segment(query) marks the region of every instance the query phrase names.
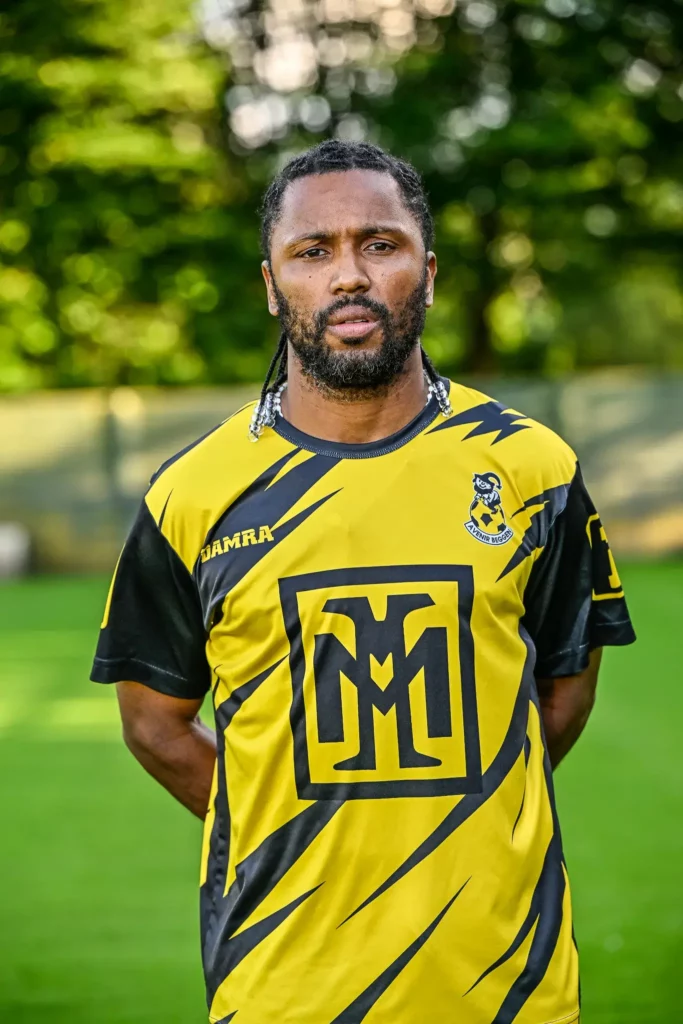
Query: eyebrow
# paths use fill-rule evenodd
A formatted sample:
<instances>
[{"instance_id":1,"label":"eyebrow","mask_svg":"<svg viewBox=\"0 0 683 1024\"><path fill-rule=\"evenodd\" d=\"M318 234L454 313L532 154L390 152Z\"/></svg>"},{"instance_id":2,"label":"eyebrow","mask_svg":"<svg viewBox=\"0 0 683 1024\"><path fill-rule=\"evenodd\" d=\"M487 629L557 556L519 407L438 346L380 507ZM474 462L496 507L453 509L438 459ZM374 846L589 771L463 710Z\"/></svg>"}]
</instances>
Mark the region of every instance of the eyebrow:
<instances>
[{"instance_id":1,"label":"eyebrow","mask_svg":"<svg viewBox=\"0 0 683 1024\"><path fill-rule=\"evenodd\" d=\"M353 233L359 236L365 237L378 234L393 234L406 235L404 229L397 224L387 224L383 225L373 224L360 227ZM305 241L329 241L334 237L334 233L322 230L319 232L309 231L286 242L286 248L292 248Z\"/></svg>"}]
</instances>

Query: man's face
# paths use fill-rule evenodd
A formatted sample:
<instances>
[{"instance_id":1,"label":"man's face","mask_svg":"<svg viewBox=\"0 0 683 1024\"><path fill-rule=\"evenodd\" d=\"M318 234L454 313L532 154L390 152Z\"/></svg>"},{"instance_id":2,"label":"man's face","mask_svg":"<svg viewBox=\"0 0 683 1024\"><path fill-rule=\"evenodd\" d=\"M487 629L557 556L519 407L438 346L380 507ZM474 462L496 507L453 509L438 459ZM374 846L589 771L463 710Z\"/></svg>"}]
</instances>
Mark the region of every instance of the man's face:
<instances>
[{"instance_id":1,"label":"man's face","mask_svg":"<svg viewBox=\"0 0 683 1024\"><path fill-rule=\"evenodd\" d=\"M397 379L418 342L424 326L426 308L432 304L436 259L433 253L426 253L417 221L404 204L397 184L389 174L375 171L357 170L307 176L290 183L284 195L281 212L272 234L270 259L262 267L267 286L270 312L278 316L300 362L303 372L322 388L350 397L383 389Z\"/></svg>"}]
</instances>

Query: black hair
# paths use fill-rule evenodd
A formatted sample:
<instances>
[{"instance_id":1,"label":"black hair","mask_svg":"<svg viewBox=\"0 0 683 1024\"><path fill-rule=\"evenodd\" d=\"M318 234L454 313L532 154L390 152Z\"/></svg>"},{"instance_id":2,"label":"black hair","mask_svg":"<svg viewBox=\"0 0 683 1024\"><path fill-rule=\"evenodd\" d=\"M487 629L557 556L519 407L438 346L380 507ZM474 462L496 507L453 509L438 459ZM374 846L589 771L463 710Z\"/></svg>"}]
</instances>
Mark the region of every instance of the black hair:
<instances>
[{"instance_id":1,"label":"black hair","mask_svg":"<svg viewBox=\"0 0 683 1024\"><path fill-rule=\"evenodd\" d=\"M272 232L281 210L284 194L288 185L299 178L315 175L359 169L377 171L389 174L397 183L404 203L419 224L426 251L434 245L434 224L425 189L420 175L411 164L386 152L379 147L366 142L349 142L336 139L326 140L291 159L270 183L263 197L261 208L261 245L264 257L269 260Z\"/></svg>"},{"instance_id":2,"label":"black hair","mask_svg":"<svg viewBox=\"0 0 683 1024\"><path fill-rule=\"evenodd\" d=\"M418 172L411 164L386 152L379 147L365 142L348 142L336 139L330 139L322 142L290 160L270 183L263 197L261 208L261 246L264 257L269 261L272 232L281 210L285 190L290 183L302 177L357 169L378 171L389 174L397 183L404 203L419 224L425 250L430 250L434 243L434 223L423 182ZM260 400L255 409L250 431L253 438L257 439L263 426L267 424L272 416L272 403L279 388L286 381L287 365L287 337L283 330L261 390ZM446 409L448 400L442 393L443 385L439 374L423 348L421 354L425 372L430 382L439 388L440 400ZM273 374L276 378L271 386Z\"/></svg>"}]
</instances>

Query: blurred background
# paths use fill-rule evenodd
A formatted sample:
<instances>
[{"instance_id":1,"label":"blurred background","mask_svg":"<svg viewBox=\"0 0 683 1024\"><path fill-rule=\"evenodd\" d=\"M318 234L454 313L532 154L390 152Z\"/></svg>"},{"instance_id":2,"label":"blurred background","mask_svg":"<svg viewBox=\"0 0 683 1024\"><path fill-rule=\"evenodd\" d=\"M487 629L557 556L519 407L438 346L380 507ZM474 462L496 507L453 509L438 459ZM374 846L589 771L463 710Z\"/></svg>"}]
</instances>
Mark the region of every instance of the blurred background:
<instances>
[{"instance_id":1,"label":"blurred background","mask_svg":"<svg viewBox=\"0 0 683 1024\"><path fill-rule=\"evenodd\" d=\"M425 178L437 223L438 293L423 341L440 369L553 426L576 448L622 567L640 643L606 656L601 698L586 736L557 777L583 964L584 1024L670 1024L683 1019L682 782L680 755L683 553L683 4L678 0L234 0L52 0L6 0L0 13L0 570L0 760L6 811L0 851L0 1017L16 1024L200 1024L203 1014L196 907L199 827L143 774L121 745L113 692L86 682L109 572L147 481L159 463L254 395L276 342L277 325L267 313L259 267L257 204L269 178L291 155L329 135L377 142L414 162Z\"/></svg>"}]
</instances>

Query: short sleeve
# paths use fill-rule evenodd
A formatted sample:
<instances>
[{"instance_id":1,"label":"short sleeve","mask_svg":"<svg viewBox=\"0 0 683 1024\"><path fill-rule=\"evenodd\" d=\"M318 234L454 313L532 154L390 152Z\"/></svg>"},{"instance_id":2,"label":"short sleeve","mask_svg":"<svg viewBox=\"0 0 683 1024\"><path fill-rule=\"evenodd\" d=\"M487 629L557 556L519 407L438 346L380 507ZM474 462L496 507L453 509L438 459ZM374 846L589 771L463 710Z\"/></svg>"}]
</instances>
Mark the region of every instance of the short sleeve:
<instances>
[{"instance_id":1,"label":"short sleeve","mask_svg":"<svg viewBox=\"0 0 683 1024\"><path fill-rule=\"evenodd\" d=\"M566 505L551 525L545 547L532 569L524 596L525 608L523 624L535 644L537 655L535 672L539 678L575 675L587 668L590 651L603 646L631 644L635 637L622 586L603 526L586 489L579 467L568 491Z\"/></svg>"},{"instance_id":2,"label":"short sleeve","mask_svg":"<svg viewBox=\"0 0 683 1024\"><path fill-rule=\"evenodd\" d=\"M205 653L206 638L198 593L191 574L159 528L144 500L120 557L111 586L90 679L96 682L111 683L128 680L138 682L171 696L190 699L202 697L210 687L210 672Z\"/></svg>"}]
</instances>

